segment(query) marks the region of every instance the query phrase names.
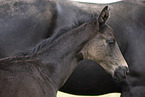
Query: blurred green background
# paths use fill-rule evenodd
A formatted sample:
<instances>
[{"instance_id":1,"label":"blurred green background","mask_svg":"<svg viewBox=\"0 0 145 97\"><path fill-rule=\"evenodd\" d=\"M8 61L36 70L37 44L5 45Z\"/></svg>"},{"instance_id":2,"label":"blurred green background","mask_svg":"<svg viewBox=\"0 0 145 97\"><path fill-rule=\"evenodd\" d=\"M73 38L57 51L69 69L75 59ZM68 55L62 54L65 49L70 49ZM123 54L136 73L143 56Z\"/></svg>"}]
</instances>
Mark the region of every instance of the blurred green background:
<instances>
[{"instance_id":1,"label":"blurred green background","mask_svg":"<svg viewBox=\"0 0 145 97\"><path fill-rule=\"evenodd\" d=\"M120 97L120 93L112 93L104 95L98 96L82 96L72 95L60 92L58 92L57 95L57 97Z\"/></svg>"}]
</instances>

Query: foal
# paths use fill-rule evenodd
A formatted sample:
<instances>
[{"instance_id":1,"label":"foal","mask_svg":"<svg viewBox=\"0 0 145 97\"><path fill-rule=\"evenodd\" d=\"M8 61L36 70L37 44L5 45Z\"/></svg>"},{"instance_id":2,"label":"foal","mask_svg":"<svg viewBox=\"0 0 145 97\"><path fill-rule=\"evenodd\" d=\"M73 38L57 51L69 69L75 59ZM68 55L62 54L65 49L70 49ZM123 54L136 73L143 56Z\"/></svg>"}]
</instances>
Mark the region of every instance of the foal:
<instances>
[{"instance_id":1,"label":"foal","mask_svg":"<svg viewBox=\"0 0 145 97\"><path fill-rule=\"evenodd\" d=\"M93 60L97 62L108 72L113 76L121 78L125 76L124 74L120 73L114 74L115 70L126 72L128 67L126 62L123 57L119 49L114 36L111 28L105 24L106 20L108 19L109 15L108 7L106 6L98 17L94 16L82 21L79 21L76 25L69 27L66 29L61 30L52 37L43 41L33 48L31 52L27 56L6 58L0 60L0 97L56 97L56 94L59 89L65 82L77 65L83 58Z\"/></svg>"}]
</instances>

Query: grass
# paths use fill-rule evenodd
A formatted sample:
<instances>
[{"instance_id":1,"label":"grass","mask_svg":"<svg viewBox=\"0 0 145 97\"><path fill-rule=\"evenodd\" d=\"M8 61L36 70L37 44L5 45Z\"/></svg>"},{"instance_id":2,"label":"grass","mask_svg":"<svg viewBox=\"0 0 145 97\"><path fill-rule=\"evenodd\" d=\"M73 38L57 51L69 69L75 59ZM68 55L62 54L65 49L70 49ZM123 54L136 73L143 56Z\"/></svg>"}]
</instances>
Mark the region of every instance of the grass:
<instances>
[{"instance_id":1,"label":"grass","mask_svg":"<svg viewBox=\"0 0 145 97\"><path fill-rule=\"evenodd\" d=\"M72 95L60 92L58 92L57 95L57 97L120 97L120 93L112 93L104 95L98 96L82 96Z\"/></svg>"}]
</instances>

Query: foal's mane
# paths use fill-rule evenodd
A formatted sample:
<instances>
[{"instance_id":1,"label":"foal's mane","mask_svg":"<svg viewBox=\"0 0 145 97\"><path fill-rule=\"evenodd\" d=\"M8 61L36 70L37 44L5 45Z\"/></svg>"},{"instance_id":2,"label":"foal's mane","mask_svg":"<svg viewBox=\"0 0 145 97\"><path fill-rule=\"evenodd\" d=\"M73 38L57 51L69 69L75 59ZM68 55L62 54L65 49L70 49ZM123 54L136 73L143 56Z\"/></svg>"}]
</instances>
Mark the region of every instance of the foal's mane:
<instances>
[{"instance_id":1,"label":"foal's mane","mask_svg":"<svg viewBox=\"0 0 145 97\"><path fill-rule=\"evenodd\" d=\"M80 26L81 25L85 23L97 20L98 15L95 13L91 14L90 14L83 16L81 16L78 20L73 22L72 24L58 29L56 33L54 34L49 38L45 39L38 43L35 47L30 50L27 54L31 56L32 55L38 54L36 53L43 48L51 43L60 36L64 34L70 30Z\"/></svg>"}]
</instances>

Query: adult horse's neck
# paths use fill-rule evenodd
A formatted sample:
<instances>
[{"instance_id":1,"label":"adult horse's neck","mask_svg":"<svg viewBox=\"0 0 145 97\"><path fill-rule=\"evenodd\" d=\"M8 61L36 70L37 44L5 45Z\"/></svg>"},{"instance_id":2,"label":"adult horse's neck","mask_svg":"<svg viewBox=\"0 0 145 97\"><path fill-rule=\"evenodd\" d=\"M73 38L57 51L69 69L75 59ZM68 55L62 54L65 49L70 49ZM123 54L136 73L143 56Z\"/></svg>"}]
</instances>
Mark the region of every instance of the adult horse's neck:
<instances>
[{"instance_id":1,"label":"adult horse's neck","mask_svg":"<svg viewBox=\"0 0 145 97\"><path fill-rule=\"evenodd\" d=\"M68 32L61 35L55 39L49 44L46 43L46 46L41 49L42 50L37 51L37 56L42 62L47 67L52 67L47 69L52 72L47 72L48 76L49 76L56 86L55 88L59 89L64 83L69 76L77 65L78 61L79 63L77 55L82 48L88 40L92 38L93 36L97 34L97 25L98 27L97 21L91 21L93 22L86 23L69 31Z\"/></svg>"}]
</instances>

